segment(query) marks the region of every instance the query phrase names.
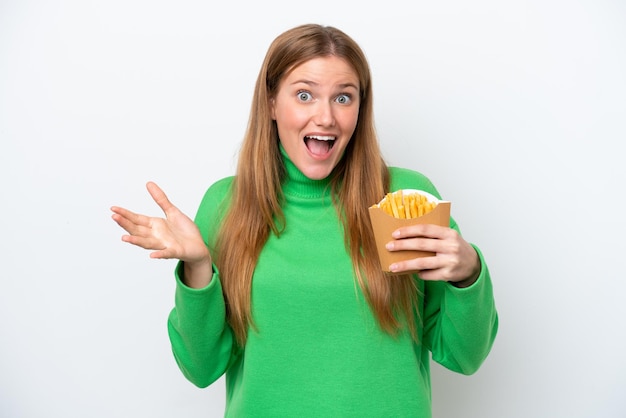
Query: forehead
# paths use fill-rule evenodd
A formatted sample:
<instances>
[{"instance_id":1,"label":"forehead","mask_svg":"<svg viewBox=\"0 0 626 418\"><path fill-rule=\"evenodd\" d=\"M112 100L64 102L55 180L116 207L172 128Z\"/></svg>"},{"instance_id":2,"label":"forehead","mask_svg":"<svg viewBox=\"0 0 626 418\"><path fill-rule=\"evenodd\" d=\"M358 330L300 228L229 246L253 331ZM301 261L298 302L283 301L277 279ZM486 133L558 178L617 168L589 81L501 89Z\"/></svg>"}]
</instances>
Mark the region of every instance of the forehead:
<instances>
[{"instance_id":1,"label":"forehead","mask_svg":"<svg viewBox=\"0 0 626 418\"><path fill-rule=\"evenodd\" d=\"M333 84L352 85L359 90L359 78L357 73L351 65L345 59L333 55L329 56L312 58L298 65L286 74L283 80L283 84L290 84L300 82L304 82L316 84Z\"/></svg>"}]
</instances>

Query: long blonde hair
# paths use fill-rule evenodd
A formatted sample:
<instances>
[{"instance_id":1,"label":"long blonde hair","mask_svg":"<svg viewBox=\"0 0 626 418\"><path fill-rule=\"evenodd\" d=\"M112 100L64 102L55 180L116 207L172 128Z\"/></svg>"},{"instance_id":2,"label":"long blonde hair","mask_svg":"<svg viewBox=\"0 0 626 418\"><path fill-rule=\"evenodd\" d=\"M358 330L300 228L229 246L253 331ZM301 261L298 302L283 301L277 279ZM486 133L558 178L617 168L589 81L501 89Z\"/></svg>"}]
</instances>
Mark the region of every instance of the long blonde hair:
<instances>
[{"instance_id":1,"label":"long blonde hair","mask_svg":"<svg viewBox=\"0 0 626 418\"><path fill-rule=\"evenodd\" d=\"M276 95L280 82L290 70L313 58L333 55L345 59L358 74L360 86L360 104L359 117L355 131L340 162L330 175L333 199L346 232L345 243L353 264L358 283L382 329L393 335L406 324L415 339L415 315L417 311L417 290L410 276L388 278L381 270L371 229L366 202L377 202L389 190L389 172L381 154L374 125L371 77L369 66L362 50L350 37L336 28L311 24L293 28L279 35L270 46L257 79L247 129L240 152L237 170L233 185L230 207L224 219L216 241L217 265L220 271L223 291L227 307L227 319L234 332L238 344L245 345L248 328L254 325L251 313L251 295L252 277L260 252L270 234L280 235L285 221L281 206L283 197L281 186L285 172L280 150L276 124L271 117L270 100Z\"/></svg>"}]
</instances>

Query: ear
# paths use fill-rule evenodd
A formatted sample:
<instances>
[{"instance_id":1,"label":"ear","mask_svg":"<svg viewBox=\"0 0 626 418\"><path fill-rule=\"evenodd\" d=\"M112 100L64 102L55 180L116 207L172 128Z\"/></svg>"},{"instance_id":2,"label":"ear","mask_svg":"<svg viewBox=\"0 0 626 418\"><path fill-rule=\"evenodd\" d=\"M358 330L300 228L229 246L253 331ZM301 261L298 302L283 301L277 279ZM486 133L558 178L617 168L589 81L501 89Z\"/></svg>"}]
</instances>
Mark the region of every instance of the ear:
<instances>
[{"instance_id":1,"label":"ear","mask_svg":"<svg viewBox=\"0 0 626 418\"><path fill-rule=\"evenodd\" d=\"M274 98L270 98L269 104L271 113L271 117L274 121L276 120L275 111L275 100Z\"/></svg>"}]
</instances>

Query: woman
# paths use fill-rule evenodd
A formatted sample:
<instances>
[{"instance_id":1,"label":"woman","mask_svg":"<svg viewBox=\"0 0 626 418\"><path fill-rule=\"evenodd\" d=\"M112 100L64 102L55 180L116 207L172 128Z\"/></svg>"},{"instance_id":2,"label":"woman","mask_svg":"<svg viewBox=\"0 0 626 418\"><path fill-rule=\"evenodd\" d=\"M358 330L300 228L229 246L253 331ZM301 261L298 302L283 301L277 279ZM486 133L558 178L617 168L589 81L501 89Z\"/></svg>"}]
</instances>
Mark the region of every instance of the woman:
<instances>
[{"instance_id":1,"label":"woman","mask_svg":"<svg viewBox=\"0 0 626 418\"><path fill-rule=\"evenodd\" d=\"M194 221L180 212L154 183L148 183L148 191L166 215L165 219L148 217L114 206L113 219L129 233L122 240L152 251L151 258L178 258L175 306L169 317L169 333L175 357L184 375L196 385L204 388L226 373L227 398L225 416L400 417L431 417L430 357L448 368L467 375L475 372L486 357L496 336L497 320L489 272L480 251L461 237L453 219L448 227L420 225L397 229L387 247L391 252L406 249L432 251L437 255L392 264L392 274L384 274L379 262L367 210L389 191L408 188L423 190L440 197L432 183L417 171L388 167L382 159L374 126L370 70L363 52L351 38L335 28L307 24L284 32L271 44L257 80L248 127L240 153L236 175L218 181L207 190Z\"/></svg>"}]
</instances>

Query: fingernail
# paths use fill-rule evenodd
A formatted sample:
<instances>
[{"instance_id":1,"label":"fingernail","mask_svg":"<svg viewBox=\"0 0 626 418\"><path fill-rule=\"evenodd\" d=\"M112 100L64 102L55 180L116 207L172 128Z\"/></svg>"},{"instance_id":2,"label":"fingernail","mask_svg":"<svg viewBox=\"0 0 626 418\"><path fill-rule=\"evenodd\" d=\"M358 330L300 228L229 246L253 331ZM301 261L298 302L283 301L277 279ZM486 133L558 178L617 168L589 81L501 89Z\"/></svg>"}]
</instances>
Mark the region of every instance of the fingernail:
<instances>
[{"instance_id":1,"label":"fingernail","mask_svg":"<svg viewBox=\"0 0 626 418\"><path fill-rule=\"evenodd\" d=\"M394 243L392 242L388 242L385 246L387 250L393 250L394 246Z\"/></svg>"},{"instance_id":2,"label":"fingernail","mask_svg":"<svg viewBox=\"0 0 626 418\"><path fill-rule=\"evenodd\" d=\"M397 264L394 263L389 266L389 270L392 272L395 272L398 268Z\"/></svg>"}]
</instances>

